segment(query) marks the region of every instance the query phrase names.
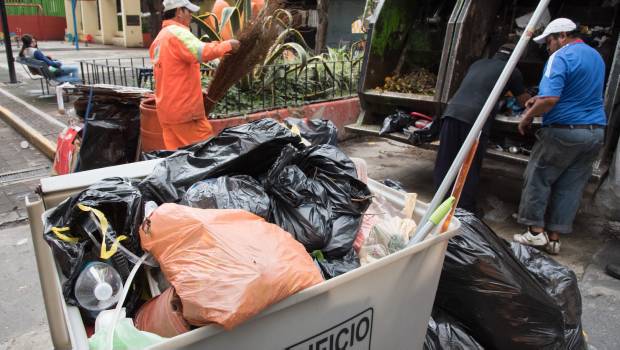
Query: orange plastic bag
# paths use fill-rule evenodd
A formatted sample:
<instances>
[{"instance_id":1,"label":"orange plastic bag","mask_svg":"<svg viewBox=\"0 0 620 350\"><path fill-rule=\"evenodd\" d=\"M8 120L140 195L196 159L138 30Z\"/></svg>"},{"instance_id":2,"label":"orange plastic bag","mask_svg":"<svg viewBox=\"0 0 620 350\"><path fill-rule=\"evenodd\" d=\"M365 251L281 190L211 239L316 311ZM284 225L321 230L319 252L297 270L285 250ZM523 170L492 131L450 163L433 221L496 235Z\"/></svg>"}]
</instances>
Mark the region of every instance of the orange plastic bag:
<instances>
[{"instance_id":1,"label":"orange plastic bag","mask_svg":"<svg viewBox=\"0 0 620 350\"><path fill-rule=\"evenodd\" d=\"M175 204L163 204L143 224L140 231L142 247L157 259L166 278L175 289L182 302L184 318L191 324L197 326L215 323L229 330L237 326L260 312L265 308L293 294L323 281L322 276L303 246L278 226L266 222L263 218L242 210L202 209L187 207Z\"/></svg>"},{"instance_id":2,"label":"orange plastic bag","mask_svg":"<svg viewBox=\"0 0 620 350\"><path fill-rule=\"evenodd\" d=\"M140 330L156 334L162 337L166 337L170 338L183 333L190 331L190 326L183 317L182 312L182 306L179 297L171 286L160 295L150 300L141 307L134 318L135 327Z\"/></svg>"}]
</instances>

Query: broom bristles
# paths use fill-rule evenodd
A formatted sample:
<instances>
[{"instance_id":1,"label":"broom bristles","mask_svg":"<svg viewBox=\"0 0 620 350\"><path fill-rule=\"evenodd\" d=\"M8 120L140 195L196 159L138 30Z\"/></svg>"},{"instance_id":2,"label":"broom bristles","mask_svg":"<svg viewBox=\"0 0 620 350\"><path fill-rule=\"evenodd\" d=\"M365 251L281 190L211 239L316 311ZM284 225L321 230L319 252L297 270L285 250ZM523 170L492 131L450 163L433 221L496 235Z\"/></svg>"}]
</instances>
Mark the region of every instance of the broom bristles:
<instances>
[{"instance_id":1,"label":"broom bristles","mask_svg":"<svg viewBox=\"0 0 620 350\"><path fill-rule=\"evenodd\" d=\"M276 21L270 20L277 9L281 8L283 0L273 0L268 2L266 6L259 14L256 19L249 22L241 32L238 39L240 43L239 49L230 55L224 57L218 66L208 87L207 97L205 101L205 111L208 116L215 106L226 94L229 89L238 82L245 77L253 70L255 66L263 62L271 47L278 37L280 27Z\"/></svg>"}]
</instances>

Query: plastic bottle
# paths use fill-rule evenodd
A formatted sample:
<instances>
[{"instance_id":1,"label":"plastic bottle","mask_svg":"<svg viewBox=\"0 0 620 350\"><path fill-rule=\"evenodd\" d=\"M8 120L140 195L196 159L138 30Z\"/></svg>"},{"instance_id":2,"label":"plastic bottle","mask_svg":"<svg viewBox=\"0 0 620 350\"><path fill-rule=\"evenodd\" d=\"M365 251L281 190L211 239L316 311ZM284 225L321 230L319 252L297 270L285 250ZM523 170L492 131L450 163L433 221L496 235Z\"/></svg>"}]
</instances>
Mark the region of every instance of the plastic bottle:
<instances>
[{"instance_id":1,"label":"plastic bottle","mask_svg":"<svg viewBox=\"0 0 620 350\"><path fill-rule=\"evenodd\" d=\"M90 262L82 271L78 277L75 286L75 296L80 306L87 310L97 312L108 309L116 304L120 298L123 288L122 280L119 274L111 265L101 262Z\"/></svg>"}]
</instances>

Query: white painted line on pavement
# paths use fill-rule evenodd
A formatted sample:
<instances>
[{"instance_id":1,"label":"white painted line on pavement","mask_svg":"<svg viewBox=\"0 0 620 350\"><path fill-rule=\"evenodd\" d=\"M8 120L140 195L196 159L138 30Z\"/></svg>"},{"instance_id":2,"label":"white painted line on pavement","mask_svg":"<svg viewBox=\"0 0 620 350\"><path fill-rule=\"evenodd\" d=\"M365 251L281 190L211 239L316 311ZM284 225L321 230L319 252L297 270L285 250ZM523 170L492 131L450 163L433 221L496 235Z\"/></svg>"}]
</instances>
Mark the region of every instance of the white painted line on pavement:
<instances>
[{"instance_id":1,"label":"white painted line on pavement","mask_svg":"<svg viewBox=\"0 0 620 350\"><path fill-rule=\"evenodd\" d=\"M50 115L44 112L30 104L18 97L14 95L2 88L0 88L0 93L13 100L14 101L19 103L23 105L28 109L41 117L45 120L53 124L63 128L68 126Z\"/></svg>"}]
</instances>

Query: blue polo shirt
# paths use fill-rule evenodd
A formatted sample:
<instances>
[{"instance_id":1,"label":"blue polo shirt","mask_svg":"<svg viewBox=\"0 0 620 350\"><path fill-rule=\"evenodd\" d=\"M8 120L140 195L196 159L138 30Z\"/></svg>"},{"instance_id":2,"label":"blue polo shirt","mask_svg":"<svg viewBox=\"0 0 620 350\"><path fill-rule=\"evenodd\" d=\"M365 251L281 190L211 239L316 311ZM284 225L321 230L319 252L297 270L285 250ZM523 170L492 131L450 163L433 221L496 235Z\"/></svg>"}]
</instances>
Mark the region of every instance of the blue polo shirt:
<instances>
[{"instance_id":1,"label":"blue polo shirt","mask_svg":"<svg viewBox=\"0 0 620 350\"><path fill-rule=\"evenodd\" d=\"M590 124L603 125L607 124L603 101L605 74L605 64L599 53L588 45L579 40L563 47L551 55L545 66L543 76L539 86L539 97L561 97L555 107L543 116L543 125L561 124L566 125L579 125Z\"/></svg>"}]
</instances>

